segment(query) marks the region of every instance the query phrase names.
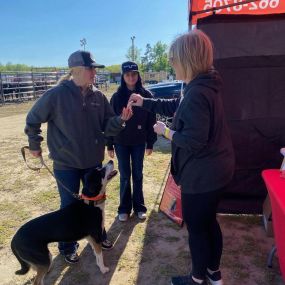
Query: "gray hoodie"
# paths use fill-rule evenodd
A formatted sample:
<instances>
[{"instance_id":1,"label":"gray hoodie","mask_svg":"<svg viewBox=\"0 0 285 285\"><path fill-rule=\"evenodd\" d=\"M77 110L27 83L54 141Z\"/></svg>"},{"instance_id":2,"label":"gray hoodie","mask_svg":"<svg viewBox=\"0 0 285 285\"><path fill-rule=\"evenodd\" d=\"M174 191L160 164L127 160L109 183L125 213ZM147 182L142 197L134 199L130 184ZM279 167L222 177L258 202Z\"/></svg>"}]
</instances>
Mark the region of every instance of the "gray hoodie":
<instances>
[{"instance_id":1,"label":"gray hoodie","mask_svg":"<svg viewBox=\"0 0 285 285\"><path fill-rule=\"evenodd\" d=\"M47 142L50 153L50 157L54 162L55 169L64 169L73 168L86 169L100 164L104 159L105 140L104 135L109 136L116 136L123 128L123 121L120 117L115 115L105 95L93 86L84 97L79 87L75 85L73 81L68 80L64 80L57 86L47 91L34 105L28 114L26 120L25 132L28 136L30 150L39 150L43 138L41 135L41 124L48 122L47 137Z\"/></svg>"}]
</instances>

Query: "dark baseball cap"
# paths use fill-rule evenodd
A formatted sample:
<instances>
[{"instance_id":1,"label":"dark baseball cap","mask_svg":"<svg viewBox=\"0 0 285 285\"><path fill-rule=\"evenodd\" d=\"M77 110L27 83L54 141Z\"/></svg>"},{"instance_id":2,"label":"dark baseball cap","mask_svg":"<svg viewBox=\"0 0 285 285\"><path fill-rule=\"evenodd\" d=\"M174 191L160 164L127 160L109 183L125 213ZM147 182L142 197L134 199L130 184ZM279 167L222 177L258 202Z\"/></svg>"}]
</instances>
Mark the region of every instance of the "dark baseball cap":
<instances>
[{"instance_id":1,"label":"dark baseball cap","mask_svg":"<svg viewBox=\"0 0 285 285\"><path fill-rule=\"evenodd\" d=\"M135 62L129 61L122 63L122 71L123 75L124 73L132 71L139 72L138 67L138 66Z\"/></svg>"},{"instance_id":2,"label":"dark baseball cap","mask_svg":"<svg viewBox=\"0 0 285 285\"><path fill-rule=\"evenodd\" d=\"M81 66L88 67L104 68L105 66L101 64L96 63L92 55L89 51L84 51L78 50L70 55L68 59L68 65L70 68L75 67Z\"/></svg>"}]
</instances>

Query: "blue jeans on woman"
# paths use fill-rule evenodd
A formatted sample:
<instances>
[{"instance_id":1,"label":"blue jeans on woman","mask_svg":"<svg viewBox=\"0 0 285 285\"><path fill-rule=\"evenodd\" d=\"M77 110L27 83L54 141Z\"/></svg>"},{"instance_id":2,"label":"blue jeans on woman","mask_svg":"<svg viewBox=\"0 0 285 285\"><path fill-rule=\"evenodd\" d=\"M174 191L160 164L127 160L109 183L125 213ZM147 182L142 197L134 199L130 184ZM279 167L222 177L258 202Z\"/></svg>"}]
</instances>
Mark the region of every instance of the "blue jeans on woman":
<instances>
[{"instance_id":1,"label":"blue jeans on woman","mask_svg":"<svg viewBox=\"0 0 285 285\"><path fill-rule=\"evenodd\" d=\"M61 183L72 192L78 194L80 189L80 181L82 181L84 188L85 184L85 175L92 169L99 166L94 166L96 167L85 169L81 169L71 168L67 170L62 170L54 169L54 174L56 178L58 189L60 196L60 207L61 209L71 204L77 200L61 185ZM77 241L71 242L67 242L61 241L63 242L59 242L58 247L61 254L66 255L74 253L77 251L78 245ZM107 238L105 229L104 228L103 237L103 241Z\"/></svg>"},{"instance_id":2,"label":"blue jeans on woman","mask_svg":"<svg viewBox=\"0 0 285 285\"><path fill-rule=\"evenodd\" d=\"M130 146L115 144L115 150L118 160L120 176L120 204L118 208L118 214L130 214L133 209L136 214L139 212L146 212L147 210L144 204L143 187L143 164L145 149L145 144ZM131 189L131 182L130 180L132 174L133 190L133 195Z\"/></svg>"}]
</instances>

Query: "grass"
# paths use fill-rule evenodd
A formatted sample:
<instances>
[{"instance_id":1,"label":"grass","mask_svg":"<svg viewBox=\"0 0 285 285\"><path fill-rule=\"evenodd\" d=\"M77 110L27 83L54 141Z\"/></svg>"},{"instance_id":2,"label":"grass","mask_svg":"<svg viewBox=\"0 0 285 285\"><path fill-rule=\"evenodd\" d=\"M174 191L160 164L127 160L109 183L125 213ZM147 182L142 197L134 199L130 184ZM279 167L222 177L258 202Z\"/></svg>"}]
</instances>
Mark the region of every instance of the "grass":
<instances>
[{"instance_id":1,"label":"grass","mask_svg":"<svg viewBox=\"0 0 285 285\"><path fill-rule=\"evenodd\" d=\"M59 204L58 195L56 187L53 187L53 189L40 192L33 196L32 200L32 204L35 204L42 208L43 210L48 211L53 211L59 208Z\"/></svg>"},{"instance_id":2,"label":"grass","mask_svg":"<svg viewBox=\"0 0 285 285\"><path fill-rule=\"evenodd\" d=\"M30 213L23 204L16 204L6 200L0 203L0 248L5 247L3 246L7 245L10 240L12 235L15 231L16 226L17 227L24 221L31 217Z\"/></svg>"},{"instance_id":3,"label":"grass","mask_svg":"<svg viewBox=\"0 0 285 285\"><path fill-rule=\"evenodd\" d=\"M109 252L104 252L105 262L110 268L110 273L102 276L95 265L95 260L89 247L82 240L80 247L82 258L82 263L75 267L67 267L60 257L56 257L54 266L47 279L47 284L72 285L76 284L85 285L97 284L104 285L140 285L153 284L160 285L169 284L169 280L172 275L189 273L191 266L191 261L188 246L188 235L186 229L175 224L158 210L165 180L169 169L170 145L165 139L160 138L154 149L154 153L150 156L145 158L144 169L144 186L145 202L148 208L148 217L145 223L132 216L126 224L119 223L116 218L119 201L119 174L108 186L106 208L106 226L109 238L116 242L115 248ZM0 250L1 257L0 273L11 272L4 266L16 266L15 260L9 250L9 243L14 233L23 223L32 218L59 208L59 199L55 181L46 170L42 170L38 173L27 169L19 152L20 147L26 144L26 139L21 126L12 135L0 133L0 161L1 165L0 174ZM266 258L272 244L273 240L266 237L261 226L261 217L245 215L221 215L219 217L224 235L224 251L222 261L222 267L227 285L243 284L248 285L283 285L276 258L272 270L266 269ZM2 119L22 117L31 108L33 102L19 104L0 106L0 124ZM27 276L15 278L13 274L1 285L8 285L31 284L33 273ZM45 161L51 166L45 141L43 147ZM53 255L57 256L57 247L55 243L50 246ZM109 98L116 89L115 85L106 94ZM46 127L42 135L46 136Z\"/></svg>"}]
</instances>

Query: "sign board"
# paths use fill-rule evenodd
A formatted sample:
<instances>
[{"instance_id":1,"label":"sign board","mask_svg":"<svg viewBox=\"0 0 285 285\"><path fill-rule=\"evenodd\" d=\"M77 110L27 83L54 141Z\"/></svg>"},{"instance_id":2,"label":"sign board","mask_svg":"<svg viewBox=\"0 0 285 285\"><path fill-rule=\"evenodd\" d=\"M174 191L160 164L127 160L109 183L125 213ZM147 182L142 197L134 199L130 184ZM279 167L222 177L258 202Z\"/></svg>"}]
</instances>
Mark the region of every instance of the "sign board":
<instances>
[{"instance_id":1,"label":"sign board","mask_svg":"<svg viewBox=\"0 0 285 285\"><path fill-rule=\"evenodd\" d=\"M159 209L168 216L168 217L181 226L183 225L182 212L181 195L181 191L179 186L177 186L171 174L169 172L169 174L163 194L161 200Z\"/></svg>"},{"instance_id":2,"label":"sign board","mask_svg":"<svg viewBox=\"0 0 285 285\"><path fill-rule=\"evenodd\" d=\"M196 24L198 19L212 15L213 13L218 14L232 14L255 15L278 14L285 13L285 0L189 0L189 12L191 24ZM217 8L213 12L213 8Z\"/></svg>"}]
</instances>

